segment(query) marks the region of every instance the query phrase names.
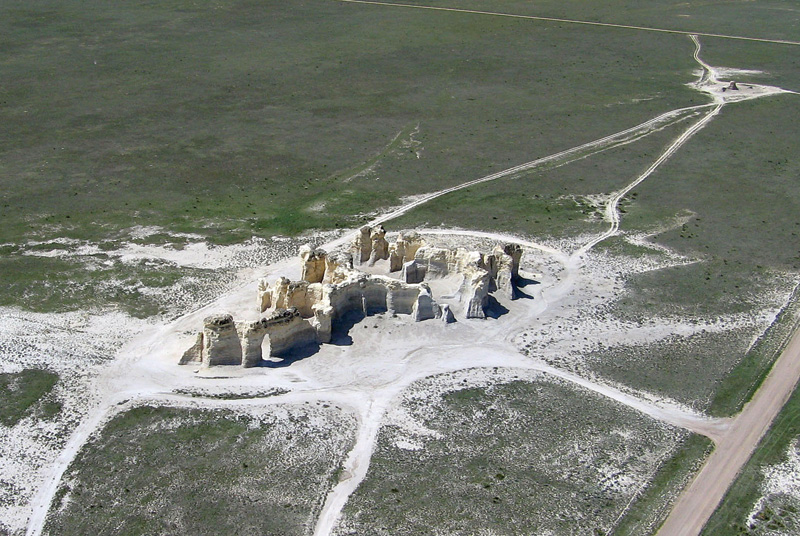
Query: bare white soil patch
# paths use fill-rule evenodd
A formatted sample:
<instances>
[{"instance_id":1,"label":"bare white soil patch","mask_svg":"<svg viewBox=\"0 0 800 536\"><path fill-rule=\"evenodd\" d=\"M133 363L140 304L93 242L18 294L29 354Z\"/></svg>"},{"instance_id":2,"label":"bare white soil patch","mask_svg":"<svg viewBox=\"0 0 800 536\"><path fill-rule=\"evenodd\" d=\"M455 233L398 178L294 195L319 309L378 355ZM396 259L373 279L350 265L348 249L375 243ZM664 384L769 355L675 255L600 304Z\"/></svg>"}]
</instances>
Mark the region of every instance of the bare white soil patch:
<instances>
[{"instance_id":1,"label":"bare white soil patch","mask_svg":"<svg viewBox=\"0 0 800 536\"><path fill-rule=\"evenodd\" d=\"M152 325L118 312L92 313L37 314L10 308L0 308L0 372L17 372L27 368L43 368L57 373L60 377L51 394L63 409L53 418L45 420L27 416L11 428L0 425L0 517L12 531L24 528L34 495L77 425L104 394L96 390L95 380L102 370L107 369L123 344Z\"/></svg>"},{"instance_id":2,"label":"bare white soil patch","mask_svg":"<svg viewBox=\"0 0 800 536\"><path fill-rule=\"evenodd\" d=\"M800 448L797 437L791 443L786 453L786 460L781 463L764 467L762 471L764 479L761 488L763 495L756 502L747 518L747 523L753 534L774 536L783 535L789 536L797 533L800 528Z\"/></svg>"}]
</instances>

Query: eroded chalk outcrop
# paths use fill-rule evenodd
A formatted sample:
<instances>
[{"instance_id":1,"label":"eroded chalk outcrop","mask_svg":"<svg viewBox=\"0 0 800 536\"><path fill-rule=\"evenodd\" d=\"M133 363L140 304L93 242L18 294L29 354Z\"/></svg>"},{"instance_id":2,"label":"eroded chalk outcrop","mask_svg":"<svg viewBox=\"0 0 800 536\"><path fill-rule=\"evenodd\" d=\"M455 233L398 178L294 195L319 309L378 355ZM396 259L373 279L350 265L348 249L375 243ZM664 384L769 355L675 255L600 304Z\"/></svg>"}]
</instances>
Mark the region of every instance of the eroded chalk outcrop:
<instances>
[{"instance_id":1,"label":"eroded chalk outcrop","mask_svg":"<svg viewBox=\"0 0 800 536\"><path fill-rule=\"evenodd\" d=\"M318 343L317 334L313 327L304 321L298 310L294 308L285 309L279 308L258 321L248 323L242 327L240 333L243 358L241 364L246 367L258 366L263 358L263 348L265 339L269 339L269 356L282 356L289 353L295 349Z\"/></svg>"},{"instance_id":2,"label":"eroded chalk outcrop","mask_svg":"<svg viewBox=\"0 0 800 536\"><path fill-rule=\"evenodd\" d=\"M281 276L271 284L264 279L258 283L257 309L265 315L255 322L244 322L237 327L231 315L216 315L205 319L203 332L199 333L195 342L181 357L180 364L200 363L206 366L227 365L257 366L264 358L265 350L271 356L284 356L305 345L330 343L334 326L350 313L367 316L374 314L407 315L414 323L437 318L448 324L457 320L451 305L437 303L426 280L452 277L459 285L454 297L460 301L458 308L466 318L485 318L490 294L499 290L506 298L513 299L523 250L516 245L497 246L490 254L462 249L449 249L430 246L415 232L400 233L395 242L390 243L382 226L371 228L367 226L358 231L348 251L330 253L304 245L300 250L301 280L293 281ZM362 272L356 266L367 265L374 269L379 261L388 261L388 275Z\"/></svg>"},{"instance_id":3,"label":"eroded chalk outcrop","mask_svg":"<svg viewBox=\"0 0 800 536\"><path fill-rule=\"evenodd\" d=\"M233 317L230 313L210 316L204 319L203 346L201 360L202 364L207 366L226 365L239 365L242 361L242 353L240 340Z\"/></svg>"}]
</instances>

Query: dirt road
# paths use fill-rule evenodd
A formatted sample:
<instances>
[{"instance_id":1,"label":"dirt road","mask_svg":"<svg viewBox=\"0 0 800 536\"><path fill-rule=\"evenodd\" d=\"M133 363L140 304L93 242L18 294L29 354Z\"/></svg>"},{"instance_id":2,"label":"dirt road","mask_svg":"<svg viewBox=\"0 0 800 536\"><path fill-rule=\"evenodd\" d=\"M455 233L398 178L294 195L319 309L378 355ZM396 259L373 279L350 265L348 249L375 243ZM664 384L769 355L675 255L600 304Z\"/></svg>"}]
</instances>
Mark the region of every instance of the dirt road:
<instances>
[{"instance_id":1,"label":"dirt road","mask_svg":"<svg viewBox=\"0 0 800 536\"><path fill-rule=\"evenodd\" d=\"M718 442L715 450L689 487L682 493L659 532L657 536L693 536L699 534L744 465L793 391L800 375L800 330L797 330L775 364L759 390L733 422L728 431Z\"/></svg>"}]
</instances>

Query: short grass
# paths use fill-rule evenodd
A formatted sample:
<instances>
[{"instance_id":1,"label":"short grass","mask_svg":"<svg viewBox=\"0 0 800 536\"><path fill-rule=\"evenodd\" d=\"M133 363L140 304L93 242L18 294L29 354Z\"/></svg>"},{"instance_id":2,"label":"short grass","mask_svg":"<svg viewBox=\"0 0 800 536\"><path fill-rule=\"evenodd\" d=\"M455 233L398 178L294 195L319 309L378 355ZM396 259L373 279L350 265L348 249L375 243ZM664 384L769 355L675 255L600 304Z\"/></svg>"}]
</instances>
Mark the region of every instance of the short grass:
<instances>
[{"instance_id":1,"label":"short grass","mask_svg":"<svg viewBox=\"0 0 800 536\"><path fill-rule=\"evenodd\" d=\"M335 473L352 439L353 419L337 410L308 405L304 407L275 407L252 414L221 410L197 410L143 407L128 411L114 418L84 448L65 474L46 525L46 533L56 535L112 534L116 535L161 534L257 534L281 536L310 534L319 508L333 482Z\"/></svg>"},{"instance_id":2,"label":"short grass","mask_svg":"<svg viewBox=\"0 0 800 536\"><path fill-rule=\"evenodd\" d=\"M712 319L724 314L756 314L765 308L779 309L787 293L796 282L800 261L796 248L791 247L800 232L797 201L800 197L796 177L800 170L800 163L791 156L797 152L797 115L794 107L787 107L789 95L772 98L729 106L672 159L634 191L638 194L623 217L622 226L626 231L641 232L657 230L659 214L662 219L669 213L691 215L685 223L656 234L653 240L699 262L640 274L628 279L628 291L613 304L615 313L632 321L654 315L673 315ZM715 346L698 347L693 353L695 357L704 356L697 366L682 368L664 362L664 385L694 369L705 385L717 384L718 391L712 395L710 410L722 416L736 412L759 384L777 354L775 345L758 346L747 354L747 347L737 349L736 335L732 331L730 340L716 340L723 350L719 356ZM725 377L719 375L721 362L726 362L731 374Z\"/></svg>"},{"instance_id":3,"label":"short grass","mask_svg":"<svg viewBox=\"0 0 800 536\"><path fill-rule=\"evenodd\" d=\"M355 226L361 213L396 203L398 196L452 185L625 128L666 110L703 100L681 85L692 75L691 44L678 36L644 36L584 27L578 40L573 27L461 15L378 9L332 1L284 2L225 1L210 9L181 3L97 2L79 7L50 0L39 0L22 6L0 7L0 46L6 81L0 89L1 148L3 226L0 243L41 236L68 236L91 239L142 223L202 233L215 240L240 240L253 234L294 233L313 227ZM419 155L394 139L408 142L416 125ZM378 164L375 175L346 180L374 164ZM322 203L323 212L308 210Z\"/></svg>"},{"instance_id":4,"label":"short grass","mask_svg":"<svg viewBox=\"0 0 800 536\"><path fill-rule=\"evenodd\" d=\"M712 319L721 314L741 314L755 311L764 306L764 298L775 291L777 275L762 267L758 268L744 261L713 258L694 257L698 262L639 273L628 278L626 293L613 302L613 312L621 318L634 321L656 314L664 316L677 316ZM690 235L700 224L692 222L686 225L686 233ZM781 306L778 302L772 306Z\"/></svg>"},{"instance_id":5,"label":"short grass","mask_svg":"<svg viewBox=\"0 0 800 536\"><path fill-rule=\"evenodd\" d=\"M13 306L23 304L26 309L37 312L56 312L80 309L98 310L110 306L115 306L136 317L143 318L167 312L171 305L147 290L167 289L183 280L195 282L210 278L223 279L230 276L214 274L209 270L181 268L164 263L140 263L124 264L119 262L104 264L102 254L89 259L67 258L46 258L12 254L0 258L0 267L4 274L0 281L0 305Z\"/></svg>"},{"instance_id":6,"label":"short grass","mask_svg":"<svg viewBox=\"0 0 800 536\"><path fill-rule=\"evenodd\" d=\"M644 536L656 533L659 526L666 518L674 501L698 469L713 447L712 441L704 436L691 435L684 440L675 454L661 466L649 485L644 488L638 497L613 529L614 536Z\"/></svg>"},{"instance_id":7,"label":"short grass","mask_svg":"<svg viewBox=\"0 0 800 536\"><path fill-rule=\"evenodd\" d=\"M461 383L461 376L454 376L453 384L443 394L432 396L428 390L412 390L402 409L419 421L411 430L426 430L420 437L394 424L382 428L367 477L349 500L335 534L403 535L408 534L605 534L640 487L646 484L687 434L647 419L635 412L587 392L576 393L572 387L540 379L529 381L520 379L480 386Z\"/></svg>"},{"instance_id":8,"label":"short grass","mask_svg":"<svg viewBox=\"0 0 800 536\"><path fill-rule=\"evenodd\" d=\"M43 399L52 389L58 380L58 374L46 370L38 369L26 369L16 373L0 373L0 424L8 427L13 426L26 416L34 412L45 419L58 412L61 407L55 402L49 402Z\"/></svg>"},{"instance_id":9,"label":"short grass","mask_svg":"<svg viewBox=\"0 0 800 536\"><path fill-rule=\"evenodd\" d=\"M702 536L727 536L739 534L793 534L800 526L800 517L797 513L797 499L783 503L778 496L760 512L759 521L756 527L748 527L747 517L762 494L763 471L765 467L783 462L791 442L800 435L800 390L796 390L778 416L750 459L703 530Z\"/></svg>"},{"instance_id":10,"label":"short grass","mask_svg":"<svg viewBox=\"0 0 800 536\"><path fill-rule=\"evenodd\" d=\"M732 371L723 379L708 409L709 414L720 416L728 416L740 412L745 402L751 398L766 377L775 361L783 350L797 327L800 313L800 299L799 301L796 288L791 300L778 316L773 324L762 334Z\"/></svg>"},{"instance_id":11,"label":"short grass","mask_svg":"<svg viewBox=\"0 0 800 536\"><path fill-rule=\"evenodd\" d=\"M447 194L431 201L388 223L390 227L409 228L421 226L459 227L526 235L538 238L568 238L576 235L599 234L607 230L608 224L602 220L602 210L595 198L624 188L649 166L655 155L664 150L690 123L688 119L648 135L632 143L579 155L577 159L568 158L524 172ZM634 193L620 204L623 213L638 194Z\"/></svg>"},{"instance_id":12,"label":"short grass","mask_svg":"<svg viewBox=\"0 0 800 536\"><path fill-rule=\"evenodd\" d=\"M699 328L696 334L688 336L673 336L648 344L625 345L599 349L586 357L586 364L591 371L602 378L634 388L676 400L701 411L707 409L730 371L747 351L754 334L753 329L733 329L721 333L706 332Z\"/></svg>"},{"instance_id":13,"label":"short grass","mask_svg":"<svg viewBox=\"0 0 800 536\"><path fill-rule=\"evenodd\" d=\"M765 268L796 272L800 267L800 256L796 249L785 246L796 242L800 228L800 188L796 178L800 172L800 159L794 157L800 147L800 108L793 105L800 96L788 95L730 105L649 179L637 187L638 197L622 222L623 229L652 228L654 214L668 209L674 213L689 211L697 216L685 226L663 233L656 238L658 242L690 255L702 254L714 261L757 273Z\"/></svg>"},{"instance_id":14,"label":"short grass","mask_svg":"<svg viewBox=\"0 0 800 536\"><path fill-rule=\"evenodd\" d=\"M792 0L773 0L755 3L744 0L737 0L721 3L672 3L655 0L640 1L633 5L622 0L615 0L599 3L587 3L580 0L546 0L533 3L525 0L509 0L499 3L488 0L411 0L397 3L428 5L570 19L618 24L642 26L692 32L720 33L760 38L797 40L796 26L800 21L800 12ZM620 29L618 31L629 35L636 30Z\"/></svg>"}]
</instances>

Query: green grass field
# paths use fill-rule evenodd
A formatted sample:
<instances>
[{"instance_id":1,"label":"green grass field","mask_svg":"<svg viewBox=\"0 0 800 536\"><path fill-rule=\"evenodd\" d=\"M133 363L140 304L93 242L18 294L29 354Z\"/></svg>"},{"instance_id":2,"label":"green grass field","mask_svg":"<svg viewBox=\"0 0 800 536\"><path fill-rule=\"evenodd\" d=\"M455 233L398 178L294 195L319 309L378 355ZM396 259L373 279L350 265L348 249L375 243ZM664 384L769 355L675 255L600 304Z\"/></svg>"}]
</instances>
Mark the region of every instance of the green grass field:
<instances>
[{"instance_id":1,"label":"green grass field","mask_svg":"<svg viewBox=\"0 0 800 536\"><path fill-rule=\"evenodd\" d=\"M396 196L453 184L614 132L665 110L702 100L681 85L692 69L689 41L671 36L631 36L587 27L581 40L574 40L574 29L524 21L377 9L322 0L310 2L225 2L208 11L177 2L150 6L101 2L80 8L49 1L3 8L2 47L8 79L2 89L4 132L2 160L5 219L2 242L49 235L94 238L145 222L228 240L256 233L297 232L308 228L355 224L358 213L396 202ZM394 137L419 124L420 159L407 151L385 151ZM346 172L380 157L379 177L344 182ZM305 211L318 202L332 202L324 214ZM621 106L615 104L643 97L654 99Z\"/></svg>"},{"instance_id":2,"label":"green grass field","mask_svg":"<svg viewBox=\"0 0 800 536\"><path fill-rule=\"evenodd\" d=\"M396 425L386 425L381 431L368 476L345 506L342 521L334 533L340 536L354 534L396 535L428 533L435 526L434 533L484 534L488 531L503 535L539 533L566 534L604 534L616 524L624 509L663 465L669 481L682 481L690 467L703 453L703 448L682 451L684 442L697 443L688 434L649 419L601 397L541 378L522 377L508 383L502 380L475 387L460 383L467 373L429 381L450 384L443 392L431 395L426 380L409 390L402 409L420 424L412 428L428 432L419 437ZM638 527L657 526L665 505L677 491L659 482L659 492L647 495L649 518ZM684 454L669 462L676 452Z\"/></svg>"},{"instance_id":3,"label":"green grass field","mask_svg":"<svg viewBox=\"0 0 800 536\"><path fill-rule=\"evenodd\" d=\"M63 479L46 527L47 533L55 535L221 534L305 535L310 530L348 445L352 441L353 419L334 409L283 406L270 408L250 414L224 410L199 410L141 407L118 415L84 448Z\"/></svg>"}]
</instances>

